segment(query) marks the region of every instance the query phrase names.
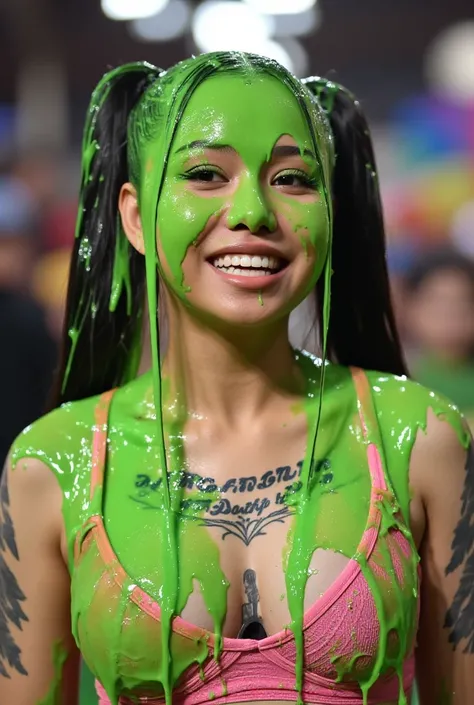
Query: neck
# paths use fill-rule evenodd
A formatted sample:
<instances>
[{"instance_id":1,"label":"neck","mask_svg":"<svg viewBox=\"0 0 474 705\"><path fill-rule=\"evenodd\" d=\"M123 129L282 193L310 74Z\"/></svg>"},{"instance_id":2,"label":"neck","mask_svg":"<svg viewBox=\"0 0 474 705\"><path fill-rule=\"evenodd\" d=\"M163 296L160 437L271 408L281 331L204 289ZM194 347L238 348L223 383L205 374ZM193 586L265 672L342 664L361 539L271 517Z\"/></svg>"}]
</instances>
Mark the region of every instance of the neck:
<instances>
[{"instance_id":1,"label":"neck","mask_svg":"<svg viewBox=\"0 0 474 705\"><path fill-rule=\"evenodd\" d=\"M303 393L305 385L301 372L288 339L288 320L283 320L258 329L230 327L226 330L216 330L199 321L179 303L168 301L168 345L163 364L163 378L168 380L171 399L186 399L186 413L215 418L234 426L246 423L273 405L276 399L288 400Z\"/></svg>"}]
</instances>

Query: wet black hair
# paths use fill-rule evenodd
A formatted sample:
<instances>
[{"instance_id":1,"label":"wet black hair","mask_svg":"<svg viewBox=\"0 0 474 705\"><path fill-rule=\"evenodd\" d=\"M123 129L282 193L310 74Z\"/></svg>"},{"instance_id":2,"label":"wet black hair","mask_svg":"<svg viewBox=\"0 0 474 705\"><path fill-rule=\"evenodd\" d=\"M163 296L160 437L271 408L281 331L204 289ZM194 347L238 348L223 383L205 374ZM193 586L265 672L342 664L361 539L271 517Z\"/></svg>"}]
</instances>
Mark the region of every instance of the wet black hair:
<instances>
[{"instance_id":1,"label":"wet black hair","mask_svg":"<svg viewBox=\"0 0 474 705\"><path fill-rule=\"evenodd\" d=\"M334 138L336 156L332 187L332 194L334 206L330 324L328 334L328 357L339 364L401 375L408 373L397 328L391 298L386 256L386 244L383 214L374 151L367 121L359 103L353 95L343 87L321 79L308 79L304 82L326 108ZM318 318L321 327L324 297L323 280L317 284Z\"/></svg>"},{"instance_id":2,"label":"wet black hair","mask_svg":"<svg viewBox=\"0 0 474 705\"><path fill-rule=\"evenodd\" d=\"M143 326L142 315L146 289L144 257L131 248L123 235L118 214L118 200L121 185L139 175L136 130L130 128L130 117L138 111L146 111L148 130L161 117L159 101L141 101L148 90L159 95L161 81L168 81L172 71L165 73L147 64L131 64L108 73L95 90L86 121L80 206L75 244L71 264L60 365L51 406L91 396L124 383L137 370L130 360ZM344 88L323 79L309 79L301 83L279 65L261 57L223 52L199 58L186 76L187 94L178 113L178 119L194 89L213 73L246 67L277 76L294 92L308 122L307 90L325 112L332 131L335 163L331 184L327 185L334 204L330 322L327 341L327 358L337 363L405 375L406 369L391 302L386 261L384 224L373 149L367 123L357 100ZM324 281L323 276L317 285L318 325L323 327ZM117 262L125 262L128 268L117 285ZM110 297L114 282L117 289L115 305L110 307Z\"/></svg>"}]
</instances>

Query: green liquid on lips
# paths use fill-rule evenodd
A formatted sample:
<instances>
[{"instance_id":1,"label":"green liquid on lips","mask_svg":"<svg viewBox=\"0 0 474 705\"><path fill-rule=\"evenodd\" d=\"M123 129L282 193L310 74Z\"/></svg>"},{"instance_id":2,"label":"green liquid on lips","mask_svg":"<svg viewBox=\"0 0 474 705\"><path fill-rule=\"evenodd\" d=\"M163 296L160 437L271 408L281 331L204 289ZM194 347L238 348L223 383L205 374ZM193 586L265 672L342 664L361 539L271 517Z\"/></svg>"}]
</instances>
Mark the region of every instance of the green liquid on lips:
<instances>
[{"instance_id":1,"label":"green liquid on lips","mask_svg":"<svg viewBox=\"0 0 474 705\"><path fill-rule=\"evenodd\" d=\"M167 562L160 601L163 644L170 644L172 619L178 613L177 598L181 578L176 539L176 519L170 482L174 471L179 469L171 455L168 475L161 412L163 404L158 338L155 314L157 310L156 281L156 265L157 229L161 251L159 268L161 274L179 297L187 297L190 292L184 273L183 264L187 254L209 222L227 212L228 227L235 227L244 222L253 233L265 225L271 232L276 226L275 209L284 200L290 221L311 223L307 236L322 254L328 247L329 207L321 208L321 202L304 203L272 192L262 193L260 179L262 167L270 161L274 146L283 135L290 134L302 152L315 149L308 126L292 93L275 78L267 76L251 76L244 82L240 76L223 74L212 78L200 85L190 100L173 136L174 122L171 115L166 127L143 155L142 162L146 167L141 175L140 204L145 244L147 289L153 361L153 384L158 430L158 443L161 439L160 467L164 469L165 506L162 518L162 534L169 543L165 552ZM236 191L229 197L203 197L186 187L182 174L192 165L209 165L202 148L188 148L196 142L231 145L243 160L245 168ZM167 705L171 702L171 663L168 653L163 657L163 669L160 679L164 686ZM219 609L215 626L215 659L219 654L222 640L221 631L225 613ZM170 81L170 92L158 93L157 100L176 100L180 89ZM262 101L275 106L272 122L268 124L266 112L261 110ZM166 154L169 146L165 180L163 159L156 159L156 154ZM320 171L329 168L319 162ZM316 158L322 160L317 146ZM319 277L315 267L314 281ZM323 255L319 266L323 267Z\"/></svg>"},{"instance_id":2,"label":"green liquid on lips","mask_svg":"<svg viewBox=\"0 0 474 705\"><path fill-rule=\"evenodd\" d=\"M274 231L277 211L284 212L290 224L306 223L307 239L319 254L319 268L314 271L314 281L318 278L325 259L328 241L330 203L324 191L310 203L287 195L270 186L262 186L262 169L270 162L273 149L282 136L292 136L302 155L305 150L316 152L315 159L305 158L309 169L325 175L325 181L330 182L329 166L325 161L324 145L320 144L315 149L308 126L295 98L286 86L273 77L264 75L250 75L248 81L243 81L241 74L218 74L200 85L191 98L181 119L169 151L166 177L163 182L163 160L152 159L153 153L165 154L170 135L160 136L158 141L149 145L143 159L144 164L152 164L152 169L142 175L141 207L146 247L154 253L157 227L161 254L161 272L173 290L182 298L186 295L183 263L190 247L205 230L208 223L224 214L229 228L234 228L243 223L255 234L263 227ZM244 162L238 185L232 192L217 189L204 196L192 190L183 175L191 168L209 166L213 151L191 145L204 144L230 145ZM275 106L270 124L266 110L261 109L262 104ZM157 186L163 183L157 210Z\"/></svg>"},{"instance_id":3,"label":"green liquid on lips","mask_svg":"<svg viewBox=\"0 0 474 705\"><path fill-rule=\"evenodd\" d=\"M244 213L269 224L284 196L264 199L255 187L257 172L283 134L291 134L300 148L313 148L306 124L295 108L291 94L275 81L251 79L246 83L220 76L202 85L193 97L174 137L174 112L144 155L156 158L141 160L152 167L141 175L140 204L145 239L147 288L153 365L151 380L154 415L147 438L134 422L129 411L143 400L151 377L137 379L119 393L129 405L127 413L112 408L110 430L110 478L122 462L128 468L150 463L150 473L163 481L158 527L142 513L137 534L142 540L132 542L125 516L132 518L131 505L106 499L105 517L109 532L124 532L120 560L122 564L140 565L135 582L151 592L161 607L160 660L150 678L161 683L167 705L172 703L172 688L191 665L204 662L212 654L218 661L222 646L222 629L227 611L228 582L220 566L220 548L197 522L183 522L178 515L183 492L178 481L185 462L183 447L186 413L179 414L175 423L164 425L163 414L171 402L171 394L161 372L157 324L156 249L157 224L163 257L159 270L169 285L183 300L189 292L182 266L189 249L212 217L230 205L222 198L203 199L187 192L180 177L184 162L172 151L195 139L225 140L242 154L248 170L229 211L230 224L237 224ZM312 481L312 429L319 429L317 449L330 447L330 429L337 429L341 396L354 394L347 369L328 366L323 418L319 424L318 398L322 393L324 369L302 355L301 364L309 384L305 406L310 431L302 474L303 490L285 500L295 511L287 542L285 574L288 604L296 647L295 683L300 704L304 685L304 598L312 555L318 547L353 557L352 536L332 519L326 527L319 527L324 498L315 491ZM93 411L97 399L69 404L32 426L17 441L12 452L14 463L25 457L39 458L53 470L64 494L63 512L71 565L73 540L89 510L90 455ZM459 415L443 401L412 384L388 375L369 374L392 482L404 519L409 516L408 464L418 428L425 428L428 407L447 419L465 442ZM356 555L373 597L379 621L380 635L375 668L359 678L365 705L371 685L391 667L402 678L403 659L413 636L414 610L401 585L392 578L393 601L387 607L382 598L381 586L363 556ZM119 646L130 609L128 585L101 625L109 653L97 654L97 663L92 662L113 704L117 703L122 692L135 686L119 670ZM195 580L199 583L204 602L214 624L215 642L213 655L204 640L190 653L172 652L172 622L185 608ZM312 225L304 241L318 252L318 279L330 244L330 201L313 204L287 204L294 228L310 221ZM83 568L83 582L73 590L72 615L76 623L80 614L88 614L95 590L86 590L87 582L100 577L92 564ZM229 103L253 105L248 93L254 91L260 101L279 106L269 127L267 112L248 110L250 130L227 117L239 113L229 109ZM335 447L344 467L351 468L359 439L352 446L348 420ZM388 495L380 499L383 533L399 526L397 507ZM334 644L330 649L339 682L351 675L354 659L346 664ZM183 89L170 81L155 98L173 106ZM415 550L402 565L411 578L406 584L416 584L417 554ZM110 305L115 303L127 275L118 265ZM138 664L144 659L144 642L133 643L133 631L129 646ZM377 559L387 572L393 571L393 558L385 548ZM366 510L362 501L354 509L354 521L363 524ZM245 135L258 134L261 152L245 144ZM165 182L162 155L166 155L173 136ZM398 648L390 649L389 632L397 632ZM110 481L109 493L119 492L118 482ZM401 687L398 705L405 705L406 700ZM329 308L328 267L325 307ZM139 630L139 612L132 613ZM79 335L81 327L79 321L73 333ZM223 102L220 114L216 94ZM134 444L128 437L137 431Z\"/></svg>"}]
</instances>

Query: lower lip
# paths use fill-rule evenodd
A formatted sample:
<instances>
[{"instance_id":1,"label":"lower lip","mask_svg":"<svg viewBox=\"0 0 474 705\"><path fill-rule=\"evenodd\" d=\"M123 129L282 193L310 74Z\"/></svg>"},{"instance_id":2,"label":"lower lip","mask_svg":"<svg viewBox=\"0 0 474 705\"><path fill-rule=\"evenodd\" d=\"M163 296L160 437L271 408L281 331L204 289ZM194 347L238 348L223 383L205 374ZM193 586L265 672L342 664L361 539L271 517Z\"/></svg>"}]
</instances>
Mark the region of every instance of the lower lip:
<instances>
[{"instance_id":1,"label":"lower lip","mask_svg":"<svg viewBox=\"0 0 474 705\"><path fill-rule=\"evenodd\" d=\"M233 273L227 273L213 266L212 264L208 263L211 268L215 272L221 277L230 283L234 284L244 289L251 290L261 290L279 281L282 277L287 268L287 267L273 274L261 276L240 276Z\"/></svg>"}]
</instances>

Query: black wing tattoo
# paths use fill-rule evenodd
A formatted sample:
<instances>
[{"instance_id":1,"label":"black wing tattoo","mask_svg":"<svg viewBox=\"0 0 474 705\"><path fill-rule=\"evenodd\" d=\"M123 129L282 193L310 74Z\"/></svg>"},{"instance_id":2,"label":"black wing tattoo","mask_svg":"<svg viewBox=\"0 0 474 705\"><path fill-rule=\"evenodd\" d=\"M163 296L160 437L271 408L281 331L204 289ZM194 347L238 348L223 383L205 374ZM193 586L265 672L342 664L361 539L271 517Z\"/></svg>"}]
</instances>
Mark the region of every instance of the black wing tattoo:
<instances>
[{"instance_id":1,"label":"black wing tattoo","mask_svg":"<svg viewBox=\"0 0 474 705\"><path fill-rule=\"evenodd\" d=\"M14 526L9 511L9 496L7 480L7 472L5 468L0 485L0 675L10 679L9 669L14 669L24 675L28 675L21 661L21 651L15 641L10 628L13 623L17 628L22 629L22 622L29 620L21 607L26 598L19 586L16 577L6 562L5 556L8 552L18 561L19 556L15 538Z\"/></svg>"},{"instance_id":2,"label":"black wing tattoo","mask_svg":"<svg viewBox=\"0 0 474 705\"><path fill-rule=\"evenodd\" d=\"M446 615L444 626L450 630L449 641L455 650L462 640L467 641L463 653L474 653L474 508L474 443L472 438L467 452L465 482L462 497L461 517L455 531L451 547L452 551L451 559L445 571L447 576L464 564L461 580L452 604Z\"/></svg>"}]
</instances>

